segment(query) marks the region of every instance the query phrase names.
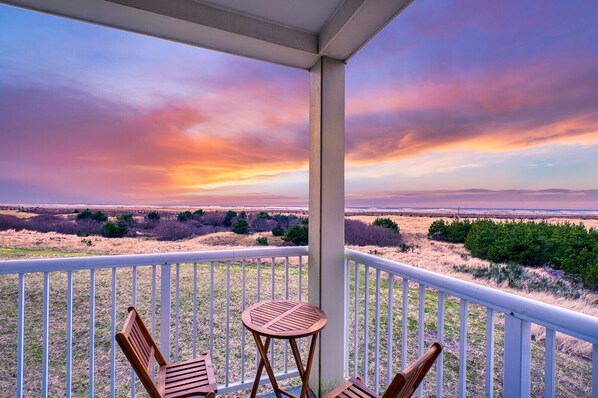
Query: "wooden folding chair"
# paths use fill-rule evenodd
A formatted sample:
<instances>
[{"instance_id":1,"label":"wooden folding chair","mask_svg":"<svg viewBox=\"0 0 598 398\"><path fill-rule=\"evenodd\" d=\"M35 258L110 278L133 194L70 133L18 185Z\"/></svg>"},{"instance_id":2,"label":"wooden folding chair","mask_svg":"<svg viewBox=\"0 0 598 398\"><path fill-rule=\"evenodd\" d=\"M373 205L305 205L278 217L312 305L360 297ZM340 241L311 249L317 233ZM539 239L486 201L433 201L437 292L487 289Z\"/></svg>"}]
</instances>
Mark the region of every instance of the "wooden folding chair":
<instances>
[{"instance_id":1,"label":"wooden folding chair","mask_svg":"<svg viewBox=\"0 0 598 398\"><path fill-rule=\"evenodd\" d=\"M216 398L217 384L215 379L213 366L209 355L205 355L189 360L170 364L166 361L141 318L134 307L128 307L129 314L121 332L117 333L115 337L117 341L151 398L183 398L197 396L204 396L208 398ZM159 368L157 385L155 382L153 364L154 358Z\"/></svg>"},{"instance_id":2,"label":"wooden folding chair","mask_svg":"<svg viewBox=\"0 0 598 398\"><path fill-rule=\"evenodd\" d=\"M427 352L415 362L404 370L396 374L392 382L382 397L383 398L408 398L412 396L436 360L443 349L440 343L435 342ZM373 392L358 378L351 378L328 394L325 398L381 398Z\"/></svg>"}]
</instances>

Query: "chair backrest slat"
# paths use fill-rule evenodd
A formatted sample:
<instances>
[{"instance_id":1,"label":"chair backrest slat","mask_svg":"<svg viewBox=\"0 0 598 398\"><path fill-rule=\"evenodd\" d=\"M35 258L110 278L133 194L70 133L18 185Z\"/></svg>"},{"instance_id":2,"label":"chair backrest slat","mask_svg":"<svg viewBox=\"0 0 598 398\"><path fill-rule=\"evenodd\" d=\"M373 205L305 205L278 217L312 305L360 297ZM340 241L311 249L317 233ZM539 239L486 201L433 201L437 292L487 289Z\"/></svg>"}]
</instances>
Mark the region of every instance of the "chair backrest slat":
<instances>
[{"instance_id":1,"label":"chair backrest slat","mask_svg":"<svg viewBox=\"0 0 598 398\"><path fill-rule=\"evenodd\" d=\"M166 362L138 313L134 307L130 307L127 319L121 332L117 333L116 339L139 378L152 398L160 398L162 397L154 380L152 367L153 365L153 359L156 359L159 366L165 366Z\"/></svg>"},{"instance_id":2,"label":"chair backrest slat","mask_svg":"<svg viewBox=\"0 0 598 398\"><path fill-rule=\"evenodd\" d=\"M428 351L414 363L396 375L388 388L382 398L407 398L412 396L417 389L428 372L438 357L442 350L442 346L436 341Z\"/></svg>"}]
</instances>

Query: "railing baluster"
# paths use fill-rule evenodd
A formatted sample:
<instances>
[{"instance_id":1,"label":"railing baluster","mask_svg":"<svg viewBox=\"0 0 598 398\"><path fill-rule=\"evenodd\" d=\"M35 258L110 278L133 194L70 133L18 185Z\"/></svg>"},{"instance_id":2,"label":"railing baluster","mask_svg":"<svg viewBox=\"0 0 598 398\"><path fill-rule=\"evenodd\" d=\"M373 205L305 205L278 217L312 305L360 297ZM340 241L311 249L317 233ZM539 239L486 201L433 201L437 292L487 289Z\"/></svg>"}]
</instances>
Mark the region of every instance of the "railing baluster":
<instances>
[{"instance_id":1,"label":"railing baluster","mask_svg":"<svg viewBox=\"0 0 598 398\"><path fill-rule=\"evenodd\" d=\"M275 300L275 259L273 256L271 259L271 300ZM273 368L275 367L274 358L274 339L271 339L270 346L270 362Z\"/></svg>"},{"instance_id":2,"label":"railing baluster","mask_svg":"<svg viewBox=\"0 0 598 398\"><path fill-rule=\"evenodd\" d=\"M388 273L388 300L387 317L388 321L387 326L387 385L390 385L393 375L392 369L393 369L392 363L393 361L393 324L394 320L393 313L393 306L394 275Z\"/></svg>"},{"instance_id":3,"label":"railing baluster","mask_svg":"<svg viewBox=\"0 0 598 398\"><path fill-rule=\"evenodd\" d=\"M96 270L91 268L90 273L90 323L89 327L90 331L89 350L89 397L92 398L94 397L95 369L95 359L94 361L95 353L95 274Z\"/></svg>"},{"instance_id":4,"label":"railing baluster","mask_svg":"<svg viewBox=\"0 0 598 398\"><path fill-rule=\"evenodd\" d=\"M245 350L246 346L245 341L245 337L246 331L241 321L241 383L245 383ZM241 266L242 268L242 299L241 308L243 312L245 310L246 300L246 261L242 260Z\"/></svg>"},{"instance_id":5,"label":"railing baluster","mask_svg":"<svg viewBox=\"0 0 598 398\"><path fill-rule=\"evenodd\" d=\"M229 384L229 366L230 368L229 359L229 354L230 348L229 344L230 340L230 268L231 264L230 261L227 261L226 278L226 325L225 348L225 385L228 386Z\"/></svg>"},{"instance_id":6,"label":"railing baluster","mask_svg":"<svg viewBox=\"0 0 598 398\"><path fill-rule=\"evenodd\" d=\"M285 300L289 300L289 260L288 256L286 257L285 258ZM284 374L288 373L288 340L284 339L284 350L283 354L284 370Z\"/></svg>"},{"instance_id":7,"label":"railing baluster","mask_svg":"<svg viewBox=\"0 0 598 398\"><path fill-rule=\"evenodd\" d=\"M343 355L344 360L343 361L344 365L343 374L346 378L349 374L349 315L349 301L350 279L349 260L345 259L344 262L344 331L343 336L344 340L343 343L344 350Z\"/></svg>"},{"instance_id":8,"label":"railing baluster","mask_svg":"<svg viewBox=\"0 0 598 398\"><path fill-rule=\"evenodd\" d=\"M360 294L359 289L360 280L359 275L359 264L356 262L354 262L355 272L355 286L354 301L355 299L354 308L354 367L353 376L357 378L358 372L358 358L359 338L358 334L359 328L359 298Z\"/></svg>"},{"instance_id":9,"label":"railing baluster","mask_svg":"<svg viewBox=\"0 0 598 398\"><path fill-rule=\"evenodd\" d=\"M531 323L506 313L504 325L504 356L503 363L508 364L504 369L503 386L503 394L505 397L512 396L520 396L527 397L530 395L531 345Z\"/></svg>"},{"instance_id":10,"label":"railing baluster","mask_svg":"<svg viewBox=\"0 0 598 398\"><path fill-rule=\"evenodd\" d=\"M210 327L209 338L209 346L210 356L214 357L213 356L214 336L213 332L214 326L214 263L212 260L210 263L210 311L209 309L210 316L209 323Z\"/></svg>"},{"instance_id":11,"label":"railing baluster","mask_svg":"<svg viewBox=\"0 0 598 398\"><path fill-rule=\"evenodd\" d=\"M257 302L259 302L261 297L261 260L259 257L257 260ZM258 350L256 346L255 350L256 364L256 369L259 365L260 355Z\"/></svg>"},{"instance_id":12,"label":"railing baluster","mask_svg":"<svg viewBox=\"0 0 598 398\"><path fill-rule=\"evenodd\" d=\"M67 311L66 338L67 336L66 345L66 389L65 394L66 398L70 398L72 394L72 360L73 356L72 351L72 334L73 330L72 325L73 303L73 276L72 271L67 271Z\"/></svg>"},{"instance_id":13,"label":"railing baluster","mask_svg":"<svg viewBox=\"0 0 598 398\"><path fill-rule=\"evenodd\" d=\"M409 285L409 281L407 278L403 278L402 295L402 337L401 335L402 342L401 363L403 370L407 365L407 344L408 322L408 301Z\"/></svg>"},{"instance_id":14,"label":"railing baluster","mask_svg":"<svg viewBox=\"0 0 598 398\"><path fill-rule=\"evenodd\" d=\"M595 398L598 394L598 344L593 344L592 355L592 397Z\"/></svg>"},{"instance_id":15,"label":"railing baluster","mask_svg":"<svg viewBox=\"0 0 598 398\"><path fill-rule=\"evenodd\" d=\"M555 338L555 331L551 329L546 329L545 354L545 361L544 384L544 398L554 398L555 392L555 355L556 351ZM598 395L598 391L594 391L594 395Z\"/></svg>"},{"instance_id":16,"label":"railing baluster","mask_svg":"<svg viewBox=\"0 0 598 398\"><path fill-rule=\"evenodd\" d=\"M152 336L155 340L156 336L156 281L157 277L156 272L156 265L152 265L152 272L151 295L151 301L152 311L151 315L152 329Z\"/></svg>"},{"instance_id":17,"label":"railing baluster","mask_svg":"<svg viewBox=\"0 0 598 398\"><path fill-rule=\"evenodd\" d=\"M459 366L458 391L459 397L465 398L466 394L466 375L467 353L467 331L468 301L464 299L461 299L460 304L460 335Z\"/></svg>"},{"instance_id":18,"label":"railing baluster","mask_svg":"<svg viewBox=\"0 0 598 398\"><path fill-rule=\"evenodd\" d=\"M24 355L25 333L25 274L21 273L18 276L18 326L17 349L17 398L22 398L24 394L23 375L24 377ZM67 339L69 335L69 331L67 329ZM69 381L67 377L67 384Z\"/></svg>"},{"instance_id":19,"label":"railing baluster","mask_svg":"<svg viewBox=\"0 0 598 398\"><path fill-rule=\"evenodd\" d=\"M301 301L302 299L302 256L299 256L298 277L298 301Z\"/></svg>"},{"instance_id":20,"label":"railing baluster","mask_svg":"<svg viewBox=\"0 0 598 398\"><path fill-rule=\"evenodd\" d=\"M444 306L445 296L444 292L438 291L438 305L437 322L438 326L437 337L438 341L444 346ZM443 397L443 352L441 351L438 358L436 362L436 384L437 390L436 397Z\"/></svg>"},{"instance_id":21,"label":"railing baluster","mask_svg":"<svg viewBox=\"0 0 598 398\"><path fill-rule=\"evenodd\" d=\"M170 348L170 329L171 307L171 266L168 262L161 265L161 275L160 320L160 348L166 360L169 362L171 361Z\"/></svg>"},{"instance_id":22,"label":"railing baluster","mask_svg":"<svg viewBox=\"0 0 598 398\"><path fill-rule=\"evenodd\" d=\"M485 377L485 396L491 398L493 395L493 386L494 364L494 345L495 341L494 326L494 310L490 308L487 308L486 331L486 354Z\"/></svg>"},{"instance_id":23,"label":"railing baluster","mask_svg":"<svg viewBox=\"0 0 598 398\"><path fill-rule=\"evenodd\" d=\"M376 298L375 307L375 341L374 378L374 385L375 393L378 394L379 392L379 383L380 385L379 375L380 347L379 343L380 337L380 293L381 273L380 269L376 269L376 291L375 300Z\"/></svg>"},{"instance_id":24,"label":"railing baluster","mask_svg":"<svg viewBox=\"0 0 598 398\"><path fill-rule=\"evenodd\" d=\"M192 330L193 336L192 341L193 339L192 349L193 357L197 356L196 351L197 353L197 301L198 297L197 290L197 264L195 261L193 264L193 311Z\"/></svg>"},{"instance_id":25,"label":"railing baluster","mask_svg":"<svg viewBox=\"0 0 598 398\"><path fill-rule=\"evenodd\" d=\"M116 343L114 337L116 333L116 314L117 282L117 269L112 267L112 275L111 298L111 337L110 370L111 377L110 380L110 384L111 398L115 398L116 394L115 386L116 382L116 349L115 345ZM67 342L67 345L70 345L70 342Z\"/></svg>"},{"instance_id":26,"label":"railing baluster","mask_svg":"<svg viewBox=\"0 0 598 398\"><path fill-rule=\"evenodd\" d=\"M365 270L364 279L364 353L363 376L363 381L367 384L369 379L368 375L369 355L369 267L367 264L363 266Z\"/></svg>"},{"instance_id":27,"label":"railing baluster","mask_svg":"<svg viewBox=\"0 0 598 398\"><path fill-rule=\"evenodd\" d=\"M174 340L175 348L175 362L179 362L179 334L180 312L180 264L177 262L175 270L175 342Z\"/></svg>"},{"instance_id":28,"label":"railing baluster","mask_svg":"<svg viewBox=\"0 0 598 398\"><path fill-rule=\"evenodd\" d=\"M132 270L132 306L136 307L137 297L137 267L133 265ZM133 369L131 371L131 397L135 398L136 394L136 375Z\"/></svg>"},{"instance_id":29,"label":"railing baluster","mask_svg":"<svg viewBox=\"0 0 598 398\"><path fill-rule=\"evenodd\" d=\"M424 342L425 320L425 285L419 283L418 309L418 351L420 358L424 352ZM424 382L422 381L417 391L419 398L423 397L423 388Z\"/></svg>"},{"instance_id":30,"label":"railing baluster","mask_svg":"<svg viewBox=\"0 0 598 398\"><path fill-rule=\"evenodd\" d=\"M48 397L48 375L49 369L48 370L49 351L49 315L50 311L49 304L50 286L49 273L45 271L43 282L43 316L42 359L42 397Z\"/></svg>"}]
</instances>

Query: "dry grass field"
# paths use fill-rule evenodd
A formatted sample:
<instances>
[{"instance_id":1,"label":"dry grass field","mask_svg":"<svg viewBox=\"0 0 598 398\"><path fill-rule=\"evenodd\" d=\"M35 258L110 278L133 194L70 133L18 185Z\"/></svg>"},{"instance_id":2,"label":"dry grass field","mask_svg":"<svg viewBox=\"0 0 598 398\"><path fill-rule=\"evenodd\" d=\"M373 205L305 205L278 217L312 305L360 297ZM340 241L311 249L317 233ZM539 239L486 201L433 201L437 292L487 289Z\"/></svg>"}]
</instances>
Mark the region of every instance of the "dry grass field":
<instances>
[{"instance_id":1,"label":"dry grass field","mask_svg":"<svg viewBox=\"0 0 598 398\"><path fill-rule=\"evenodd\" d=\"M84 255L149 253L232 249L254 246L257 236L267 236L271 246L280 246L284 242L268 233L241 235L225 232L172 242L160 241L143 237L110 239L97 236L83 238L72 235L24 231L0 231L0 259L60 257ZM427 230L433 219L426 217L391 216L399 225L404 242L412 246L406 253L395 247L366 246L353 248L404 263L498 288L598 317L598 294L583 290L577 300L565 299L546 292L526 292L475 279L470 275L454 271L454 265L487 266L489 262L469 257L463 245L429 241L426 237ZM591 346L557 334L559 350L557 357L557 396L589 397L588 382L591 366L588 360ZM5 353L0 361L0 391L14 391L16 347L16 277L3 275L0 279L0 351ZM29 275L27 282L27 309L26 364L27 396L39 396L41 385L41 275ZM64 395L65 309L66 277L59 273L51 279L51 310L50 387L51 397ZM75 277L75 313L80 320L74 324L74 358L77 369L73 385L75 396L85 396L88 385L87 360L89 353L89 272L76 272ZM468 335L468 396L479 396L483 393L484 363L485 309L470 304ZM97 272L96 357L98 363L109 359L110 335L110 271ZM459 301L450 297L446 303L446 325L445 386L448 397L456 391L458 363ZM181 297L180 358L192 355L192 288L193 266L183 264L181 268ZM537 326L533 331L532 358L533 396L542 396L543 346L543 329ZM217 310L215 314L214 337L214 357L220 382L224 382L225 311ZM239 322L233 321L229 332L230 362L237 364L230 369L229 380L236 380L240 375L241 338L242 330ZM131 297L130 269L118 270L118 313L120 325ZM143 313L149 314L151 267L139 267L138 305ZM200 318L197 343L198 350L208 347L207 307L208 299L203 291L198 297ZM240 320L240 267L234 265L231 269L231 306L230 319ZM427 290L425 311L426 341L435 337L436 292ZM502 318L498 317L496 322L495 393L501 394L500 377L502 373ZM225 308L226 264L217 264L215 268L215 308ZM117 381L119 397L130 396L130 372L123 356L118 352ZM394 359L398 362L402 320L400 315L401 285L396 283L394 290L395 307L393 345L397 347ZM414 285L409 294L408 335L411 342L417 341L417 289ZM98 367L96 374L96 396L106 396L110 374L106 367ZM249 380L255 365L255 350L248 334L245 352ZM255 301L257 275L255 265L249 265L247 291L254 295L246 303ZM276 298L284 296L284 268L279 263L276 268ZM291 264L289 284L290 298L297 298L298 269ZM381 381L386 381L385 337L381 336ZM262 297L270 297L270 273L262 273ZM206 283L208 268L205 264L198 267L199 279ZM387 281L383 276L381 308L385 308ZM370 331L374 329L374 304L370 300ZM433 396L433 373L426 387L426 396ZM410 361L417 357L417 347L410 346L407 353ZM356 215L350 217L371 223L375 216ZM282 367L282 345L277 348L277 366ZM380 321L382 330L386 330L387 318L383 310ZM583 220L587 227L598 227L598 220ZM303 272L303 298L307 293L307 275ZM363 372L363 355L359 354L359 370ZM370 381L373 380L373 366L369 366ZM373 340L368 345L373 359ZM247 396L243 391L229 396ZM359 322L362 330L363 319L361 315ZM363 293L360 307L363 312ZM360 291L364 289L362 276ZM143 390L138 382L137 391Z\"/></svg>"}]
</instances>

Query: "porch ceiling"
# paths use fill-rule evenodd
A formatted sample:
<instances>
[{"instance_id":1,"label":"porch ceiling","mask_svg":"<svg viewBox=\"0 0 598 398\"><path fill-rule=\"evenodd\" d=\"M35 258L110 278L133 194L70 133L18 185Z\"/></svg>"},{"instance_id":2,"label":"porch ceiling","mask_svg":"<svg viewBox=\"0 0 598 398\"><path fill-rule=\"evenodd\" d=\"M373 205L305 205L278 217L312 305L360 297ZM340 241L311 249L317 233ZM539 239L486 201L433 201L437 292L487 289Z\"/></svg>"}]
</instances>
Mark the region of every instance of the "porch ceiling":
<instances>
[{"instance_id":1,"label":"porch ceiling","mask_svg":"<svg viewBox=\"0 0 598 398\"><path fill-rule=\"evenodd\" d=\"M306 69L314 65L320 56L327 56L346 61L407 6L412 0L179 0L0 0L5 4L67 17L201 47L285 65Z\"/></svg>"}]
</instances>

